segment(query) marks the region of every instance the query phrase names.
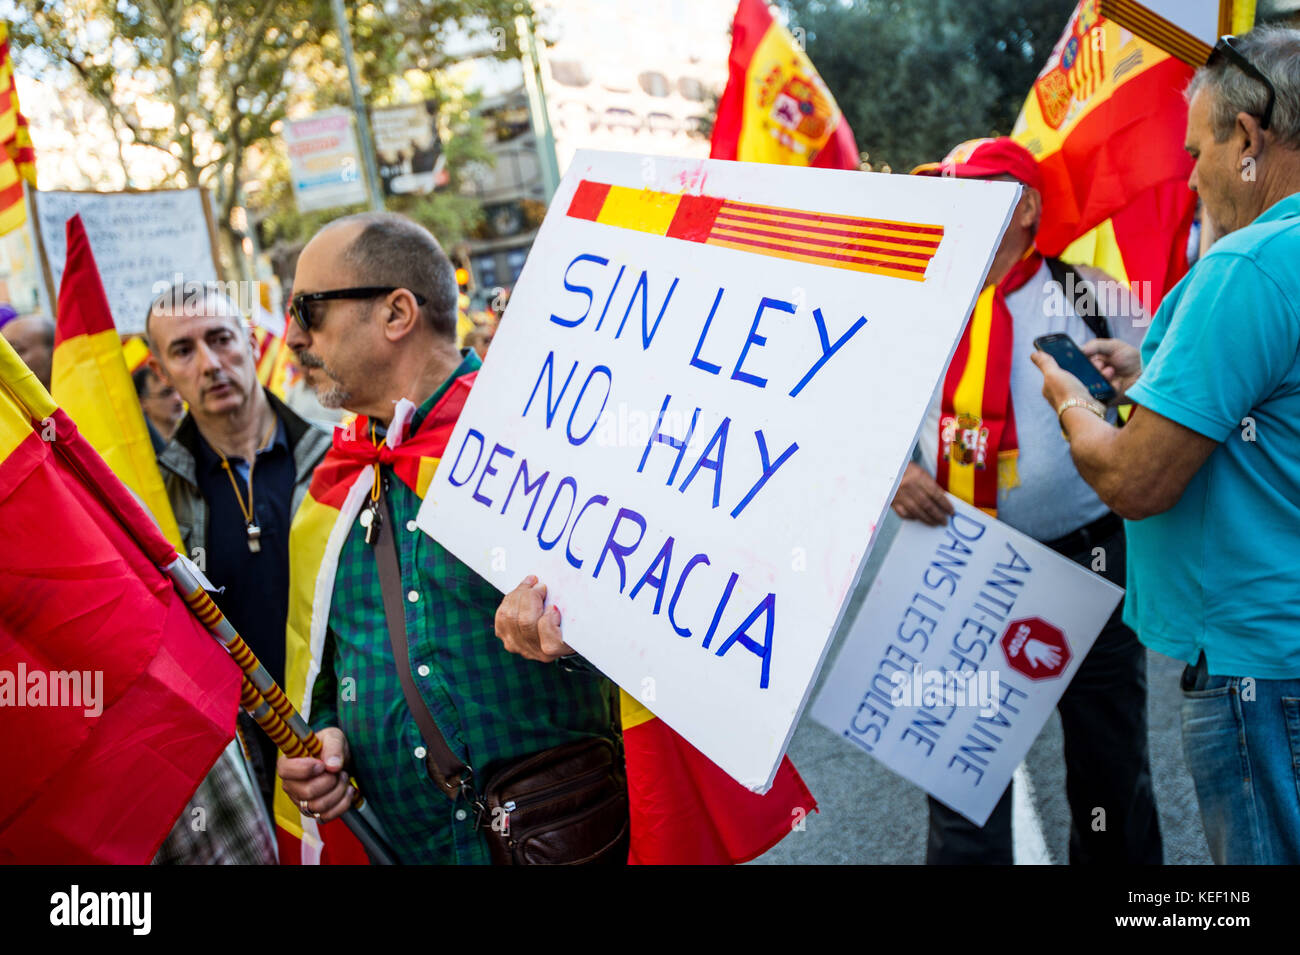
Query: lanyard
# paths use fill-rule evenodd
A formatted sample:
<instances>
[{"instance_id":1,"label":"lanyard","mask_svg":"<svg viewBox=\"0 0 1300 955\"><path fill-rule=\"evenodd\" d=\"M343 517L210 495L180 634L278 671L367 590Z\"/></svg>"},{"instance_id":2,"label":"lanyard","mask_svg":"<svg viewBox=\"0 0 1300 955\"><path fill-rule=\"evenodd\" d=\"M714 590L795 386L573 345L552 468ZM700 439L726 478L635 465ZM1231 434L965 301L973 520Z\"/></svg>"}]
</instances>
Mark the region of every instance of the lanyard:
<instances>
[{"instance_id":1,"label":"lanyard","mask_svg":"<svg viewBox=\"0 0 1300 955\"><path fill-rule=\"evenodd\" d=\"M248 485L248 501L246 506L227 456L218 449L214 449L221 459L221 463L229 478L242 514L245 520L249 552L258 553L261 548L260 542L261 530L255 520L253 472L257 453L254 454L254 460L249 462ZM275 416L260 447L265 448L270 441L277 424Z\"/></svg>"}]
</instances>

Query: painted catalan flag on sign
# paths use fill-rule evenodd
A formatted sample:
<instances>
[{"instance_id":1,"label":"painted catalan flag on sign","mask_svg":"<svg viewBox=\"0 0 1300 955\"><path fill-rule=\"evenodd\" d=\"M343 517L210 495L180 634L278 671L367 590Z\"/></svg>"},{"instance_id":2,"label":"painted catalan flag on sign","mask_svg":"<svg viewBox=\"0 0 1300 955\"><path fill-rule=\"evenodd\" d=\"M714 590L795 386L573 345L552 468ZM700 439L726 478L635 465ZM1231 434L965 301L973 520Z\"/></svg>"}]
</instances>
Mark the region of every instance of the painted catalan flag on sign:
<instances>
[{"instance_id":1,"label":"painted catalan flag on sign","mask_svg":"<svg viewBox=\"0 0 1300 955\"><path fill-rule=\"evenodd\" d=\"M1043 179L1043 216L1036 244L1043 254L1077 264L1094 265L1130 285L1150 312L1187 269L1186 243L1196 201L1186 184L1193 163L1183 149L1187 109L1183 94L1193 69L1157 46L1100 15L1097 0L1086 0L1077 7L1027 99L1012 135L1038 159Z\"/></svg>"},{"instance_id":2,"label":"painted catalan flag on sign","mask_svg":"<svg viewBox=\"0 0 1300 955\"><path fill-rule=\"evenodd\" d=\"M733 23L728 82L718 107L711 145L710 158L855 170L861 167L854 136L834 99L799 43L776 21L764 0L740 0Z\"/></svg>"},{"instance_id":3,"label":"painted catalan flag on sign","mask_svg":"<svg viewBox=\"0 0 1300 955\"><path fill-rule=\"evenodd\" d=\"M566 215L614 227L773 257L923 282L929 263L938 249L944 231L941 225L864 218L754 204L703 195L685 195L580 180Z\"/></svg>"},{"instance_id":4,"label":"painted catalan flag on sign","mask_svg":"<svg viewBox=\"0 0 1300 955\"><path fill-rule=\"evenodd\" d=\"M4 145L0 153L0 235L7 234L26 222L26 207L22 183L25 179L34 188L36 184L36 172L34 151L27 121L20 111L9 43L8 25L0 20L0 144Z\"/></svg>"}]
</instances>

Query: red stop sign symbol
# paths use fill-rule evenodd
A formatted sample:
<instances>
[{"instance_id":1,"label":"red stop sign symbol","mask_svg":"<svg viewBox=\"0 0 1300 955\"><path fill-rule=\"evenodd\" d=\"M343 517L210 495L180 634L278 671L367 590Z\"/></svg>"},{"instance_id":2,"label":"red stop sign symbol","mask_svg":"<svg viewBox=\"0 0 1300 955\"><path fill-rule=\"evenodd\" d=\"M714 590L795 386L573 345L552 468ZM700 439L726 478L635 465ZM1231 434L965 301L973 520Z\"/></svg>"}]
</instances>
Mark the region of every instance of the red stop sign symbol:
<instances>
[{"instance_id":1,"label":"red stop sign symbol","mask_svg":"<svg viewBox=\"0 0 1300 955\"><path fill-rule=\"evenodd\" d=\"M1037 617L1012 621L1001 639L1000 644L1010 666L1018 672L1031 679L1038 680L1058 677L1065 669L1071 658L1071 652L1064 634L1060 629Z\"/></svg>"}]
</instances>

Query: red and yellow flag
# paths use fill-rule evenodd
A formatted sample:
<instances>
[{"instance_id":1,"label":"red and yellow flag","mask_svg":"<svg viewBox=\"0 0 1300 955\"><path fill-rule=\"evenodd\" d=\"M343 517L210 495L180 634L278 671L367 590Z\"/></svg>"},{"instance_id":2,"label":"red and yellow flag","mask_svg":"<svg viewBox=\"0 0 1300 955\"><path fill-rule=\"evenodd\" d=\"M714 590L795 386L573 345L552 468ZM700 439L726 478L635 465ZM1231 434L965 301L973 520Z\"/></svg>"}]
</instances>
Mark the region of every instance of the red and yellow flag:
<instances>
[{"instance_id":1,"label":"red and yellow flag","mask_svg":"<svg viewBox=\"0 0 1300 955\"><path fill-rule=\"evenodd\" d=\"M787 30L775 21L764 0L740 0L733 23L728 82L718 107L711 145L710 158L857 170L861 161L852 131L831 94L808 57Z\"/></svg>"},{"instance_id":2,"label":"red and yellow flag","mask_svg":"<svg viewBox=\"0 0 1300 955\"><path fill-rule=\"evenodd\" d=\"M26 222L26 209L22 183L25 179L34 188L36 184L36 172L34 150L27 121L20 111L10 50L7 23L0 22L0 143L4 148L0 152L0 235L5 235Z\"/></svg>"},{"instance_id":3,"label":"red and yellow flag","mask_svg":"<svg viewBox=\"0 0 1300 955\"><path fill-rule=\"evenodd\" d=\"M787 756L783 760L770 791L760 796L744 788L626 692L621 692L621 714L629 793L631 838L629 864L740 864L763 854L800 826L805 817L816 810L816 802Z\"/></svg>"},{"instance_id":4,"label":"red and yellow flag","mask_svg":"<svg viewBox=\"0 0 1300 955\"><path fill-rule=\"evenodd\" d=\"M256 324L252 330L252 335L258 350L257 369L257 376L260 383L282 400L285 400L287 390L296 375L297 367L294 362L291 350L285 344L283 338Z\"/></svg>"},{"instance_id":5,"label":"red and yellow flag","mask_svg":"<svg viewBox=\"0 0 1300 955\"><path fill-rule=\"evenodd\" d=\"M1192 74L1191 68L1147 40L1100 16L1096 0L1086 0L1077 7L1027 99L1012 136L1036 156L1042 169L1044 211L1037 242L1040 252L1077 264L1095 265L1130 285L1151 312L1187 269L1186 243L1196 198L1186 185L1192 163L1183 148L1187 110L1183 92Z\"/></svg>"},{"instance_id":6,"label":"red and yellow flag","mask_svg":"<svg viewBox=\"0 0 1300 955\"><path fill-rule=\"evenodd\" d=\"M688 195L630 188L581 179L566 214L605 225L774 257L922 282L944 233L942 225L864 218L754 204L705 195Z\"/></svg>"},{"instance_id":7,"label":"red and yellow flag","mask_svg":"<svg viewBox=\"0 0 1300 955\"><path fill-rule=\"evenodd\" d=\"M67 221L67 254L61 282L52 369L52 391L83 434L117 476L139 498L173 547L182 548L180 535L164 486L136 392L84 227L78 214Z\"/></svg>"},{"instance_id":8,"label":"red and yellow flag","mask_svg":"<svg viewBox=\"0 0 1300 955\"><path fill-rule=\"evenodd\" d=\"M0 552L0 705L5 713L0 748L5 784L0 789L0 863L85 864L143 864L149 861L203 777L233 735L241 674L219 643L195 619L160 568L176 556L120 482L4 340L0 338L0 521L5 537Z\"/></svg>"}]
</instances>

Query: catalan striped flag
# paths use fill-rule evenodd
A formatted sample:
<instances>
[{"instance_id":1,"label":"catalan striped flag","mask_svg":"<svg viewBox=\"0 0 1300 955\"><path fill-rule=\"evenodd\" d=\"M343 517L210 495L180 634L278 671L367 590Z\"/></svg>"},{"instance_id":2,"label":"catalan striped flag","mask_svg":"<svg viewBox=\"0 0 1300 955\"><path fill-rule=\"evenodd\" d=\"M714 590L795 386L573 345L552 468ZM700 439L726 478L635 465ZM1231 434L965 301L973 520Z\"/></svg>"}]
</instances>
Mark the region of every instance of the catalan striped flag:
<instances>
[{"instance_id":1,"label":"catalan striped flag","mask_svg":"<svg viewBox=\"0 0 1300 955\"><path fill-rule=\"evenodd\" d=\"M20 111L10 48L7 23L0 21L0 143L4 147L0 154L0 235L7 234L26 222L26 209L22 183L25 179L33 188L37 185L34 150L27 121Z\"/></svg>"},{"instance_id":2,"label":"catalan striped flag","mask_svg":"<svg viewBox=\"0 0 1300 955\"><path fill-rule=\"evenodd\" d=\"M567 211L567 216L665 237L790 260L922 282L945 232L941 225L874 219L755 204L702 195L687 195L610 185L581 179Z\"/></svg>"},{"instance_id":3,"label":"catalan striped flag","mask_svg":"<svg viewBox=\"0 0 1300 955\"><path fill-rule=\"evenodd\" d=\"M786 29L775 21L765 0L740 0L733 23L728 82L719 103L711 143L710 158L856 170L861 166L854 135L831 94L805 52Z\"/></svg>"},{"instance_id":4,"label":"catalan striped flag","mask_svg":"<svg viewBox=\"0 0 1300 955\"><path fill-rule=\"evenodd\" d=\"M1182 94L1193 71L1154 43L1101 16L1097 0L1086 0L1078 5L1027 99L1011 136L1038 159L1043 179L1043 215L1036 243L1042 253L1076 264L1094 265L1130 285L1149 311L1154 311L1165 293L1187 270L1186 241L1195 208L1195 196L1185 185L1193 164L1183 149L1187 108Z\"/></svg>"},{"instance_id":5,"label":"catalan striped flag","mask_svg":"<svg viewBox=\"0 0 1300 955\"><path fill-rule=\"evenodd\" d=\"M119 337L81 218L77 214L67 222L67 254L59 292L55 345L52 364L52 391L87 439L121 481L137 495L173 547L182 548L180 534L163 484L155 455Z\"/></svg>"},{"instance_id":6,"label":"catalan striped flag","mask_svg":"<svg viewBox=\"0 0 1300 955\"><path fill-rule=\"evenodd\" d=\"M260 383L283 401L285 397L287 389L292 382L296 368L293 362L291 350L285 345L283 338L256 324L251 331L258 349L257 376Z\"/></svg>"},{"instance_id":7,"label":"catalan striped flag","mask_svg":"<svg viewBox=\"0 0 1300 955\"><path fill-rule=\"evenodd\" d=\"M149 861L205 774L234 734L241 671L194 617L159 566L175 560L175 550L158 534L130 494L4 340L0 338L0 521L6 542L0 549L0 705L5 713L0 753L6 783L0 789L0 863L85 864L143 864Z\"/></svg>"}]
</instances>

